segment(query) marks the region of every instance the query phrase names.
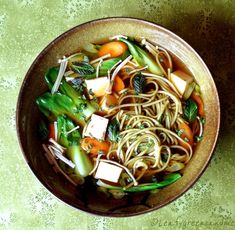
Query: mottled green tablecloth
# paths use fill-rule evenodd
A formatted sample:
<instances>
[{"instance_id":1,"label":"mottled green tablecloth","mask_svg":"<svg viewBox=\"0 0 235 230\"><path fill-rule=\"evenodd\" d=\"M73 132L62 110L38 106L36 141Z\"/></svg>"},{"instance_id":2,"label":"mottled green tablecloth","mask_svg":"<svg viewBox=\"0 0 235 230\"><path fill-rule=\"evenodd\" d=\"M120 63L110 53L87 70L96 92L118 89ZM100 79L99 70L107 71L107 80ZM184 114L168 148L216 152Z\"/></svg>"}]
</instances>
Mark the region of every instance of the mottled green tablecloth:
<instances>
[{"instance_id":1,"label":"mottled green tablecloth","mask_svg":"<svg viewBox=\"0 0 235 230\"><path fill-rule=\"evenodd\" d=\"M214 229L218 230L235 229L235 172L234 168L235 160L235 43L235 0L229 0L148 0L130 0L126 1L114 0L83 0L79 1L59 0L0 0L0 133L0 229L123 229ZM24 161L17 141L15 123L15 112L17 97L21 83L27 70L40 51L53 39L63 32L72 27L86 21L107 16L127 16L143 18L162 24L183 38L196 49L203 58L212 72L220 94L222 113L222 119L221 130L216 150L212 160L206 171L197 183L184 195L176 201L157 211L137 217L116 219L93 216L73 209L60 202L43 187L31 172Z\"/></svg>"}]
</instances>

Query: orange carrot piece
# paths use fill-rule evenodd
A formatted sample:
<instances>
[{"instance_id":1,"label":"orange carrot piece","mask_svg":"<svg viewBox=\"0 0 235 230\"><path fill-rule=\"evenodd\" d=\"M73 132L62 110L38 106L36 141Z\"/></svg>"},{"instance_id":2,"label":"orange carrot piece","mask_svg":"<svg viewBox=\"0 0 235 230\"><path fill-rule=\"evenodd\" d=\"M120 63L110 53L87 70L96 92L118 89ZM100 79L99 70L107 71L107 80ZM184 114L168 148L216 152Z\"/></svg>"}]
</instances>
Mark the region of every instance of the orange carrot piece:
<instances>
[{"instance_id":1,"label":"orange carrot piece","mask_svg":"<svg viewBox=\"0 0 235 230\"><path fill-rule=\"evenodd\" d=\"M120 41L113 41L106 43L103 45L101 47L98 53L99 56L103 56L109 54L112 56L110 57L117 57L123 54L127 49L128 48L126 44Z\"/></svg>"},{"instance_id":2,"label":"orange carrot piece","mask_svg":"<svg viewBox=\"0 0 235 230\"><path fill-rule=\"evenodd\" d=\"M107 111L113 107L118 105L118 101L116 97L114 95L110 94L105 94L107 95L104 95L100 102L100 107L102 110L103 111Z\"/></svg>"},{"instance_id":3,"label":"orange carrot piece","mask_svg":"<svg viewBox=\"0 0 235 230\"><path fill-rule=\"evenodd\" d=\"M113 89L114 91L118 93L119 92L125 88L125 85L122 79L118 76L116 76L114 80Z\"/></svg>"},{"instance_id":4,"label":"orange carrot piece","mask_svg":"<svg viewBox=\"0 0 235 230\"><path fill-rule=\"evenodd\" d=\"M54 123L50 123L48 128L49 130L48 139L52 138L53 139L55 140L55 132Z\"/></svg>"},{"instance_id":5,"label":"orange carrot piece","mask_svg":"<svg viewBox=\"0 0 235 230\"><path fill-rule=\"evenodd\" d=\"M192 146L193 144L193 134L191 128L184 122L180 122L178 126L180 132L182 129L182 135L181 133L180 137L187 142ZM184 142L180 141L179 140L179 144L183 147L187 149L189 149L189 148Z\"/></svg>"},{"instance_id":6,"label":"orange carrot piece","mask_svg":"<svg viewBox=\"0 0 235 230\"><path fill-rule=\"evenodd\" d=\"M82 139L81 147L86 151L90 151L88 152L94 156L97 156L99 152L100 151L101 151L105 154L108 153L110 147L110 143L107 141L99 141L96 139L89 137L87 137Z\"/></svg>"},{"instance_id":7,"label":"orange carrot piece","mask_svg":"<svg viewBox=\"0 0 235 230\"><path fill-rule=\"evenodd\" d=\"M200 95L194 92L193 92L191 96L192 99L197 103L198 109L198 113L200 116L204 116L204 104L202 99Z\"/></svg>"}]
</instances>

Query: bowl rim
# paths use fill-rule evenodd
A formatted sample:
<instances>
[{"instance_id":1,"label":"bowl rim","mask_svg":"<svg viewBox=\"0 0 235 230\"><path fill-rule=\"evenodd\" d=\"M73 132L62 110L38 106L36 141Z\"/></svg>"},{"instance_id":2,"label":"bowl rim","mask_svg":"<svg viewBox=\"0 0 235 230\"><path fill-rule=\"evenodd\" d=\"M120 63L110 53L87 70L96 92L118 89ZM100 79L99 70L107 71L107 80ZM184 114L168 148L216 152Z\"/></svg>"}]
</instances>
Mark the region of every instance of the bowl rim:
<instances>
[{"instance_id":1,"label":"bowl rim","mask_svg":"<svg viewBox=\"0 0 235 230\"><path fill-rule=\"evenodd\" d=\"M110 17L100 18L88 21L77 25L67 30L55 38L45 47L39 52L27 71L23 80L19 91L18 96L16 107L16 125L17 137L23 157L28 166L30 170L38 180L57 200L61 201L65 204L79 211L95 215L106 217L131 217L155 211L169 204L177 199L187 192L199 179L202 175L208 166L211 160L217 144L220 127L221 114L219 97L216 85L212 76L207 66L203 60L200 56L186 41L176 34L164 26L152 21L140 18L134 17L118 16ZM142 23L153 27L158 28L177 38L180 42L194 53L198 59L205 69L213 87L215 90L215 99L217 107L218 119L216 124L217 126L214 141L210 152L207 159L204 163L203 166L195 178L191 179L189 183L177 194L171 197L164 202L154 207L152 207L146 210L138 211L130 214L126 212L124 213L114 213L110 212L106 213L100 211L94 210L90 211L90 209L86 208L79 208L62 197L60 197L56 194L53 191L46 183L44 183L40 175L29 163L25 151L22 140L21 141L22 136L20 128L20 112L22 105L22 97L24 92L25 86L30 76L31 72L37 63L49 49L53 47L57 42L66 38L66 36L75 32L77 28L89 26L89 24L98 23L100 22L119 21L117 20L130 21L137 23Z\"/></svg>"}]
</instances>

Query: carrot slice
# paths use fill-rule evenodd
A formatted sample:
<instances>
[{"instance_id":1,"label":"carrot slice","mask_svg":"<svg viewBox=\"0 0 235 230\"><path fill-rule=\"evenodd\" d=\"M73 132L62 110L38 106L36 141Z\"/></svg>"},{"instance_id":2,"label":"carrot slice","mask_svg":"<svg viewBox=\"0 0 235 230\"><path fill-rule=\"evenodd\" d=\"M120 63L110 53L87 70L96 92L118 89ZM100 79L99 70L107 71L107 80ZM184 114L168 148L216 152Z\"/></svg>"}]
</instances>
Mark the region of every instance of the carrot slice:
<instances>
[{"instance_id":1,"label":"carrot slice","mask_svg":"<svg viewBox=\"0 0 235 230\"><path fill-rule=\"evenodd\" d=\"M50 139L51 138L55 140L55 130L54 123L50 123L48 128L49 130L48 139Z\"/></svg>"},{"instance_id":2,"label":"carrot slice","mask_svg":"<svg viewBox=\"0 0 235 230\"><path fill-rule=\"evenodd\" d=\"M119 92L125 88L125 85L122 79L118 76L116 76L114 80L113 89L114 91L118 93Z\"/></svg>"},{"instance_id":3,"label":"carrot slice","mask_svg":"<svg viewBox=\"0 0 235 230\"><path fill-rule=\"evenodd\" d=\"M89 137L87 137L82 139L81 147L86 151L89 151L90 154L92 154L92 156L97 156L99 152L100 151L106 154L107 153L108 153L110 147L110 143L107 141L99 141L96 139Z\"/></svg>"},{"instance_id":4,"label":"carrot slice","mask_svg":"<svg viewBox=\"0 0 235 230\"><path fill-rule=\"evenodd\" d=\"M107 94L101 99L100 103L100 107L103 112L107 112L113 107L118 105L118 101L117 99L114 95L110 94Z\"/></svg>"},{"instance_id":5,"label":"carrot slice","mask_svg":"<svg viewBox=\"0 0 235 230\"><path fill-rule=\"evenodd\" d=\"M204 104L202 99L200 95L194 92L193 92L191 96L192 99L197 103L198 109L198 113L200 116L204 116Z\"/></svg>"},{"instance_id":6,"label":"carrot slice","mask_svg":"<svg viewBox=\"0 0 235 230\"><path fill-rule=\"evenodd\" d=\"M182 132L180 136L181 138L187 142L192 146L193 144L193 133L190 127L184 122L180 122L178 126L180 132ZM189 149L189 148L184 142L180 141L179 140L179 144L183 147L187 149Z\"/></svg>"},{"instance_id":7,"label":"carrot slice","mask_svg":"<svg viewBox=\"0 0 235 230\"><path fill-rule=\"evenodd\" d=\"M98 53L99 56L103 56L109 54L112 56L110 57L117 57L123 54L127 49L128 48L126 44L120 41L111 41L113 42L104 43L106 44L102 45Z\"/></svg>"}]
</instances>

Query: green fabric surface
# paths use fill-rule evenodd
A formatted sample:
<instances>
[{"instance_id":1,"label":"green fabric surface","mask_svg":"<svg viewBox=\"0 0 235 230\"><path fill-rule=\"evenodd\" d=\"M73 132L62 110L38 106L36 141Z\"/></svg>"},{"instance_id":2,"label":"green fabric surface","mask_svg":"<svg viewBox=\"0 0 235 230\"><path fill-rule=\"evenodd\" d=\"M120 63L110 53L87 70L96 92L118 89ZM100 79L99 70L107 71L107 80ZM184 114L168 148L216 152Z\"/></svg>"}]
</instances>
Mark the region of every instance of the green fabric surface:
<instances>
[{"instance_id":1,"label":"green fabric surface","mask_svg":"<svg viewBox=\"0 0 235 230\"><path fill-rule=\"evenodd\" d=\"M79 1L59 0L0 0L0 114L1 119L0 126L1 133L0 138L0 229L90 229L94 230L107 229L205 229L235 229L235 178L234 174L235 150L235 44L235 1L231 0L142 0L130 0L126 1L112 0L83 0ZM128 218L107 218L90 215L74 209L59 201L45 189L30 171L21 154L16 134L15 119L15 112L18 93L25 74L35 58L44 47L52 40L65 31L81 23L94 19L109 16L128 16L146 19L163 25L185 39L191 46L195 48L205 61L211 71L218 88L221 102L221 128L216 150L210 163L204 174L192 188L176 201L156 211L140 216Z\"/></svg>"}]
</instances>

